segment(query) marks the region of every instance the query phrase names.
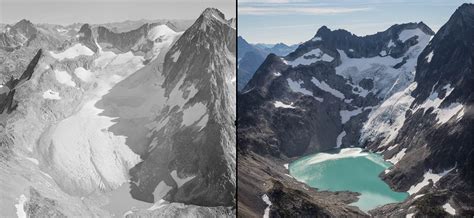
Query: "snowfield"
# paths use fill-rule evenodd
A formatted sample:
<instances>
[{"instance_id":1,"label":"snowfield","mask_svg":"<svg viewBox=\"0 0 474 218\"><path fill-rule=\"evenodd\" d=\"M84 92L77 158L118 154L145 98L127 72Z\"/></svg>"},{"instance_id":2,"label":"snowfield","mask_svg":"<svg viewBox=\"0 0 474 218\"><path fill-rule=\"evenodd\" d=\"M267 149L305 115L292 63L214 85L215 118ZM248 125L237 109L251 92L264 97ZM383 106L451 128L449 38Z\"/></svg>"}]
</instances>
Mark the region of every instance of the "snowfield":
<instances>
[{"instance_id":1,"label":"snowfield","mask_svg":"<svg viewBox=\"0 0 474 218\"><path fill-rule=\"evenodd\" d=\"M301 93L305 95L313 95L313 93L306 89L301 86L303 83L303 81L297 80L299 81L295 81L290 78L287 78L287 81L290 88L292 92L296 92Z\"/></svg>"},{"instance_id":2,"label":"snowfield","mask_svg":"<svg viewBox=\"0 0 474 218\"><path fill-rule=\"evenodd\" d=\"M292 66L295 67L299 65L309 65L315 63L319 61L330 62L334 60L334 59L331 55L326 54L318 48L306 53L292 61L287 60L287 64Z\"/></svg>"},{"instance_id":3,"label":"snowfield","mask_svg":"<svg viewBox=\"0 0 474 218\"><path fill-rule=\"evenodd\" d=\"M276 108L295 108L293 105L292 107L293 103L287 104L286 104L280 101L276 101L273 103Z\"/></svg>"},{"instance_id":4,"label":"snowfield","mask_svg":"<svg viewBox=\"0 0 474 218\"><path fill-rule=\"evenodd\" d=\"M317 87L324 91L329 93L338 98L343 99L345 98L344 94L337 90L331 87L326 83L324 81L320 81L314 77L311 80Z\"/></svg>"},{"instance_id":5,"label":"snowfield","mask_svg":"<svg viewBox=\"0 0 474 218\"><path fill-rule=\"evenodd\" d=\"M73 59L77 57L82 55L91 56L95 53L87 47L81 44L76 44L62 52L59 53L51 52L50 53L52 57L61 61L65 59Z\"/></svg>"},{"instance_id":6,"label":"snowfield","mask_svg":"<svg viewBox=\"0 0 474 218\"><path fill-rule=\"evenodd\" d=\"M262 197L262 199L267 205L267 206L264 212L263 218L269 218L270 210L270 208L272 204L269 198L265 193Z\"/></svg>"},{"instance_id":7,"label":"snowfield","mask_svg":"<svg viewBox=\"0 0 474 218\"><path fill-rule=\"evenodd\" d=\"M42 97L46 99L59 100L62 98L60 97L58 92L53 91L50 89L46 91L45 91L42 96Z\"/></svg>"},{"instance_id":8,"label":"snowfield","mask_svg":"<svg viewBox=\"0 0 474 218\"><path fill-rule=\"evenodd\" d=\"M423 181L422 181L417 184L411 186L410 188L407 192L411 195L415 194L419 191L424 187L429 184L429 180L432 180L433 184L434 184L439 181L442 177L446 175L455 168L453 166L453 168L446 170L443 172L436 174L438 173L433 173L432 170L426 171L423 177Z\"/></svg>"},{"instance_id":9,"label":"snowfield","mask_svg":"<svg viewBox=\"0 0 474 218\"><path fill-rule=\"evenodd\" d=\"M91 71L87 70L86 69L82 67L79 67L75 69L74 74L80 79L85 82L90 82L92 78L93 75Z\"/></svg>"},{"instance_id":10,"label":"snowfield","mask_svg":"<svg viewBox=\"0 0 474 218\"><path fill-rule=\"evenodd\" d=\"M68 86L75 87L76 85L76 84L72 79L71 75L66 71L56 70L56 69L52 72L54 72L56 80L60 83Z\"/></svg>"}]
</instances>

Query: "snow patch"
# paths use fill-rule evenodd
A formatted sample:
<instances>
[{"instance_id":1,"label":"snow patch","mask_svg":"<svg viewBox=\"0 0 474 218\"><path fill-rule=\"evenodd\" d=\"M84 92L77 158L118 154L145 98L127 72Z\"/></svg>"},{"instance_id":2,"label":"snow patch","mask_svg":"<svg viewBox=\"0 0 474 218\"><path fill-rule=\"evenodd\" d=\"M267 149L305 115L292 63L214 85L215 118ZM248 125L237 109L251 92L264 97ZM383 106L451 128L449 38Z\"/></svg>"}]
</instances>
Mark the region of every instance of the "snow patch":
<instances>
[{"instance_id":1,"label":"snow patch","mask_svg":"<svg viewBox=\"0 0 474 218\"><path fill-rule=\"evenodd\" d=\"M74 70L74 74L80 79L85 82L90 82L92 78L92 72L82 67L79 67Z\"/></svg>"},{"instance_id":2,"label":"snow patch","mask_svg":"<svg viewBox=\"0 0 474 218\"><path fill-rule=\"evenodd\" d=\"M45 91L42 96L45 99L59 100L62 98L59 95L59 93L51 90L50 88L49 90Z\"/></svg>"},{"instance_id":3,"label":"snow patch","mask_svg":"<svg viewBox=\"0 0 474 218\"><path fill-rule=\"evenodd\" d=\"M72 79L71 75L66 71L56 70L56 69L52 72L54 72L56 79L59 83L64 84L68 86L75 87L76 85L76 84Z\"/></svg>"},{"instance_id":4,"label":"snow patch","mask_svg":"<svg viewBox=\"0 0 474 218\"><path fill-rule=\"evenodd\" d=\"M269 198L265 193L262 197L262 200L269 206L265 209L264 213L263 218L269 218L270 210L270 208L272 204Z\"/></svg>"},{"instance_id":5,"label":"snow patch","mask_svg":"<svg viewBox=\"0 0 474 218\"><path fill-rule=\"evenodd\" d=\"M455 209L453 208L449 202L448 202L442 206L445 211L451 215L455 215L456 213Z\"/></svg>"},{"instance_id":6,"label":"snow patch","mask_svg":"<svg viewBox=\"0 0 474 218\"><path fill-rule=\"evenodd\" d=\"M62 52L59 53L51 52L50 53L52 57L61 61L64 59L73 59L77 57L82 55L91 56L95 53L87 47L81 44L76 44Z\"/></svg>"},{"instance_id":7,"label":"snow patch","mask_svg":"<svg viewBox=\"0 0 474 218\"><path fill-rule=\"evenodd\" d=\"M287 64L292 66L295 67L299 65L309 65L318 61L330 62L333 61L334 58L328 55L323 52L318 48L316 48L311 51L306 53L292 61L287 61Z\"/></svg>"},{"instance_id":8,"label":"snow patch","mask_svg":"<svg viewBox=\"0 0 474 218\"><path fill-rule=\"evenodd\" d=\"M437 114L438 122L436 123L441 124L448 122L454 115L458 114L456 118L456 119L460 119L464 114L464 107L462 104L455 102L457 103L453 103L449 106L445 108L438 109L436 113Z\"/></svg>"},{"instance_id":9,"label":"snow patch","mask_svg":"<svg viewBox=\"0 0 474 218\"><path fill-rule=\"evenodd\" d=\"M419 183L411 186L409 190L407 192L411 195L415 194L416 193L422 189L424 187L429 184L429 180L432 180L433 184L435 184L444 176L454 169L454 167L450 169L449 169L437 174L438 173L433 173L431 169L424 174L423 177L423 181L422 181Z\"/></svg>"},{"instance_id":10,"label":"snow patch","mask_svg":"<svg viewBox=\"0 0 474 218\"><path fill-rule=\"evenodd\" d=\"M345 131L341 132L337 137L336 144L337 149L338 147L339 149L342 144L342 141L343 137L347 136L346 135L346 132Z\"/></svg>"},{"instance_id":11,"label":"snow patch","mask_svg":"<svg viewBox=\"0 0 474 218\"><path fill-rule=\"evenodd\" d=\"M24 206L27 200L26 196L22 194L19 198L18 202L19 203L15 204L16 212L18 218L27 218L27 215L24 209Z\"/></svg>"},{"instance_id":12,"label":"snow patch","mask_svg":"<svg viewBox=\"0 0 474 218\"><path fill-rule=\"evenodd\" d=\"M341 120L342 124L344 124L348 121L353 117L363 112L362 108L359 108L351 111L347 110L341 110L340 112Z\"/></svg>"},{"instance_id":13,"label":"snow patch","mask_svg":"<svg viewBox=\"0 0 474 218\"><path fill-rule=\"evenodd\" d=\"M425 60L429 63L431 62L433 55L433 51L432 51L426 56Z\"/></svg>"},{"instance_id":14,"label":"snow patch","mask_svg":"<svg viewBox=\"0 0 474 218\"><path fill-rule=\"evenodd\" d=\"M166 37L166 36L176 34L176 32L171 29L166 25L162 24L164 25L158 25L152 28L148 33L148 34L147 38L152 41L154 41L159 38Z\"/></svg>"},{"instance_id":15,"label":"snow patch","mask_svg":"<svg viewBox=\"0 0 474 218\"><path fill-rule=\"evenodd\" d=\"M281 73L279 72L274 72L273 75L277 77L281 76Z\"/></svg>"},{"instance_id":16,"label":"snow patch","mask_svg":"<svg viewBox=\"0 0 474 218\"><path fill-rule=\"evenodd\" d=\"M295 81L290 78L287 78L287 81L290 88L292 92L297 92L301 93L305 95L313 95L313 93L306 89L301 86L303 83L303 81L297 80L299 81Z\"/></svg>"},{"instance_id":17,"label":"snow patch","mask_svg":"<svg viewBox=\"0 0 474 218\"><path fill-rule=\"evenodd\" d=\"M289 167L288 169L289 165L288 163L286 164L284 164L285 169L287 169L288 171Z\"/></svg>"},{"instance_id":18,"label":"snow patch","mask_svg":"<svg viewBox=\"0 0 474 218\"><path fill-rule=\"evenodd\" d=\"M196 177L194 176L187 177L185 178L179 178L177 174L177 171L175 170L174 169L171 173L171 175L176 182L178 186L178 188L179 188L186 183Z\"/></svg>"},{"instance_id":19,"label":"snow patch","mask_svg":"<svg viewBox=\"0 0 474 218\"><path fill-rule=\"evenodd\" d=\"M311 41L320 41L323 39L321 37L317 36L313 38L312 37Z\"/></svg>"},{"instance_id":20,"label":"snow patch","mask_svg":"<svg viewBox=\"0 0 474 218\"><path fill-rule=\"evenodd\" d=\"M200 120L206 113L207 112L207 108L205 104L198 102L200 103L195 103L195 104L183 110L183 120L182 124L185 126L189 126ZM204 123L207 123L207 119L206 122Z\"/></svg>"},{"instance_id":21,"label":"snow patch","mask_svg":"<svg viewBox=\"0 0 474 218\"><path fill-rule=\"evenodd\" d=\"M280 101L276 101L273 103L276 108L295 108L293 105L292 107L293 103L287 104L286 104Z\"/></svg>"},{"instance_id":22,"label":"snow patch","mask_svg":"<svg viewBox=\"0 0 474 218\"><path fill-rule=\"evenodd\" d=\"M414 36L418 36L418 40L419 42L422 37L426 36L426 35L421 29L417 28L413 29L406 29L402 31L399 35L398 39L403 42L404 42L409 39L413 37Z\"/></svg>"},{"instance_id":23,"label":"snow patch","mask_svg":"<svg viewBox=\"0 0 474 218\"><path fill-rule=\"evenodd\" d=\"M178 60L181 53L181 51L177 50L179 51L177 51L171 56L174 63L175 62Z\"/></svg>"},{"instance_id":24,"label":"snow patch","mask_svg":"<svg viewBox=\"0 0 474 218\"><path fill-rule=\"evenodd\" d=\"M386 161L393 163L394 164L398 163L405 155L406 153L406 148L404 148L399 151L401 152L399 152L391 158Z\"/></svg>"},{"instance_id":25,"label":"snow patch","mask_svg":"<svg viewBox=\"0 0 474 218\"><path fill-rule=\"evenodd\" d=\"M311 82L313 82L317 87L326 92L328 92L334 96L338 98L343 99L345 98L344 94L337 90L332 88L328 84L323 81L320 81L314 77L312 77Z\"/></svg>"}]
</instances>

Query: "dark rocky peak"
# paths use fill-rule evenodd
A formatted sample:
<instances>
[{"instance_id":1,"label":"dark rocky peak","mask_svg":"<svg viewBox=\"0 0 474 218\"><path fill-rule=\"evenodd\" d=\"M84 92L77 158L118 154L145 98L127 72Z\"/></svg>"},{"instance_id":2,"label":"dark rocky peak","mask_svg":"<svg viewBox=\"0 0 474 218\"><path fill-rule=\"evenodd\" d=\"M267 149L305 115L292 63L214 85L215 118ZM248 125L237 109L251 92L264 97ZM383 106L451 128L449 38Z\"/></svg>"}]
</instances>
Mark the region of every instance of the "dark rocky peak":
<instances>
[{"instance_id":1,"label":"dark rocky peak","mask_svg":"<svg viewBox=\"0 0 474 218\"><path fill-rule=\"evenodd\" d=\"M87 47L91 49L92 51L96 52L98 51L98 47L95 41L93 34L92 27L88 24L83 24L80 29L78 33L78 40Z\"/></svg>"},{"instance_id":2,"label":"dark rocky peak","mask_svg":"<svg viewBox=\"0 0 474 218\"><path fill-rule=\"evenodd\" d=\"M208 18L212 18L221 19L225 20L225 16L222 12L215 8L207 8L202 12L201 16L207 17Z\"/></svg>"},{"instance_id":3,"label":"dark rocky peak","mask_svg":"<svg viewBox=\"0 0 474 218\"><path fill-rule=\"evenodd\" d=\"M222 55L229 56L225 54L226 50L235 55L236 49L236 33L235 29L228 25L223 14L215 8L207 8L191 27L186 30L183 34L170 49L165 58L164 69L164 74L168 76L163 84L175 84L180 77L186 72L181 69L185 69L189 64L202 63L202 66L198 66L203 70L188 71L186 76L196 77L200 80L207 77L202 75L219 71L212 65L219 66L224 64L215 62L225 59ZM176 61L172 56L178 54L187 54L188 59L178 58ZM213 69L211 72L207 69Z\"/></svg>"},{"instance_id":4,"label":"dark rocky peak","mask_svg":"<svg viewBox=\"0 0 474 218\"><path fill-rule=\"evenodd\" d=\"M199 27L196 29L198 29L205 32L212 32L213 29L217 29L221 28L222 25L226 26L229 28L233 28L226 19L224 14L217 9L215 8L208 8L204 10L200 16L192 26Z\"/></svg>"},{"instance_id":5,"label":"dark rocky peak","mask_svg":"<svg viewBox=\"0 0 474 218\"><path fill-rule=\"evenodd\" d=\"M433 92L442 93L448 86L453 90L444 103L447 104L455 101L464 103L474 101L474 90L472 84L474 83L473 72L473 59L474 47L473 43L474 29L474 4L462 4L454 13L445 25L443 25L433 38L430 43L421 54L418 60L415 80L418 84L417 88L412 94L416 96L415 105L423 102Z\"/></svg>"},{"instance_id":6,"label":"dark rocky peak","mask_svg":"<svg viewBox=\"0 0 474 218\"><path fill-rule=\"evenodd\" d=\"M274 45L273 48L278 49L285 49L289 48L289 46L283 43L278 43Z\"/></svg>"},{"instance_id":7,"label":"dark rocky peak","mask_svg":"<svg viewBox=\"0 0 474 218\"><path fill-rule=\"evenodd\" d=\"M13 26L13 29L22 34L27 38L29 38L36 34L38 31L34 25L34 24L29 21L30 20L23 19L17 23Z\"/></svg>"},{"instance_id":8,"label":"dark rocky peak","mask_svg":"<svg viewBox=\"0 0 474 218\"><path fill-rule=\"evenodd\" d=\"M399 39L401 33L405 30L409 30L419 28L425 35L432 35L435 33L425 24L421 22L419 23L410 23L390 26L387 30L371 35L363 36L358 36L342 29L332 30L325 26L321 27L313 38L303 43L293 52L288 55L285 59L293 60L310 51L317 48L325 49L335 53L339 50L343 50L348 56L352 58L371 57L389 55L395 58L399 58L403 56L408 49L419 42L416 33L410 33L414 35L406 40L404 35L403 41Z\"/></svg>"},{"instance_id":9,"label":"dark rocky peak","mask_svg":"<svg viewBox=\"0 0 474 218\"><path fill-rule=\"evenodd\" d=\"M251 91L253 91L259 94L259 96L263 97L267 95L269 87L271 84L275 76L273 75L277 72L281 72L285 71L288 67L284 62L282 58L272 53L268 55L264 61L257 70L252 78L241 92L243 95Z\"/></svg>"}]
</instances>

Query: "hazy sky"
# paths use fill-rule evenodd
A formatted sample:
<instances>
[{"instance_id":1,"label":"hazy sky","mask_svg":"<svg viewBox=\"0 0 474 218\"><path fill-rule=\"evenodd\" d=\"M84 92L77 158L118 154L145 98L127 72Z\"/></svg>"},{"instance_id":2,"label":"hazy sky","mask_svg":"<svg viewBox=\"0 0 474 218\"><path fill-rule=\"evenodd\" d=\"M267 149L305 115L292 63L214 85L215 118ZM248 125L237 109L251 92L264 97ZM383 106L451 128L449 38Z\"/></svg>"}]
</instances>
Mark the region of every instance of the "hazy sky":
<instances>
[{"instance_id":1,"label":"hazy sky","mask_svg":"<svg viewBox=\"0 0 474 218\"><path fill-rule=\"evenodd\" d=\"M0 0L0 23L5 23L10 24L15 23L24 18L30 20L35 23L69 24L78 22L83 23L102 23L144 19L196 19L205 8L210 7L214 7L220 10L229 18L236 16L235 11L236 4L234 0Z\"/></svg>"},{"instance_id":2,"label":"hazy sky","mask_svg":"<svg viewBox=\"0 0 474 218\"><path fill-rule=\"evenodd\" d=\"M254 43L273 43L282 42L290 44L306 41L313 37L319 27L325 25L332 29L345 29L357 35L366 35L382 31L394 24L423 21L436 32L449 18L454 11L464 2L473 2L473 0L240 0L238 7L238 34L243 36L248 41Z\"/></svg>"}]
</instances>

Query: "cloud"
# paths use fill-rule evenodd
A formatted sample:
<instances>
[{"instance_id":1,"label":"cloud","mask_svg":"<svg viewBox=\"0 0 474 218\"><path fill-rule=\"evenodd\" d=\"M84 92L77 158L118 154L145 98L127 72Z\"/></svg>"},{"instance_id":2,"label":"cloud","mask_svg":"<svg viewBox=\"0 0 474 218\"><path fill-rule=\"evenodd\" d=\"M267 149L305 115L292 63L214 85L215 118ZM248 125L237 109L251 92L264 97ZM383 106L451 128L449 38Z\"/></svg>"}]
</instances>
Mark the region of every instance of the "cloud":
<instances>
[{"instance_id":1,"label":"cloud","mask_svg":"<svg viewBox=\"0 0 474 218\"><path fill-rule=\"evenodd\" d=\"M252 6L247 7L243 6L238 9L239 14L244 15L277 15L294 14L315 15L336 14L351 13L353 12L368 11L373 9L368 7L355 8L333 7L250 7Z\"/></svg>"}]
</instances>

